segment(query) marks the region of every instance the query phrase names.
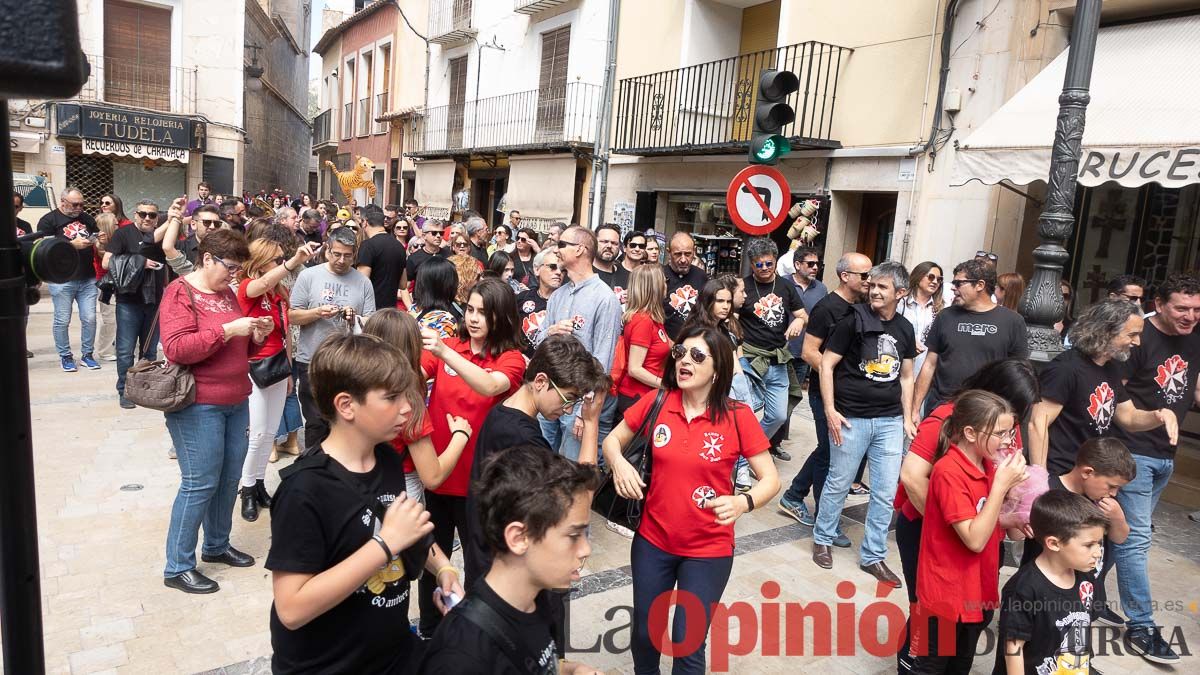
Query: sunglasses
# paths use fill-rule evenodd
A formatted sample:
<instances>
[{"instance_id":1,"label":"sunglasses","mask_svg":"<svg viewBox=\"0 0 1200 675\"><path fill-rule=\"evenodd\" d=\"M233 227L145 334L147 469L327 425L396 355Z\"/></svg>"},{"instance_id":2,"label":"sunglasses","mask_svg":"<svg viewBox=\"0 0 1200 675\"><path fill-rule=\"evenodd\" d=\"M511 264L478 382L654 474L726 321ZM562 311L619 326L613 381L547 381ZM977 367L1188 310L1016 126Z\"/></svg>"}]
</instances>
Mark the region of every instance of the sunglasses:
<instances>
[{"instance_id":1,"label":"sunglasses","mask_svg":"<svg viewBox=\"0 0 1200 675\"><path fill-rule=\"evenodd\" d=\"M550 263L543 265L546 267L550 270L553 271L558 271L559 267L559 264L555 263Z\"/></svg>"},{"instance_id":2,"label":"sunglasses","mask_svg":"<svg viewBox=\"0 0 1200 675\"><path fill-rule=\"evenodd\" d=\"M775 267L775 261L760 261L753 264L756 269L771 269Z\"/></svg>"},{"instance_id":3,"label":"sunglasses","mask_svg":"<svg viewBox=\"0 0 1200 675\"><path fill-rule=\"evenodd\" d=\"M844 274L854 275L858 276L860 280L865 281L869 279L869 271L863 272L848 271Z\"/></svg>"},{"instance_id":4,"label":"sunglasses","mask_svg":"<svg viewBox=\"0 0 1200 675\"><path fill-rule=\"evenodd\" d=\"M218 219L196 219L195 222L201 225L207 229L217 229L222 225L222 221Z\"/></svg>"},{"instance_id":5,"label":"sunglasses","mask_svg":"<svg viewBox=\"0 0 1200 675\"><path fill-rule=\"evenodd\" d=\"M468 244L466 242L458 241L460 242L455 242L451 245L455 248L466 248Z\"/></svg>"},{"instance_id":6,"label":"sunglasses","mask_svg":"<svg viewBox=\"0 0 1200 675\"><path fill-rule=\"evenodd\" d=\"M157 212L153 212L137 211L136 214L139 218L155 220L160 216Z\"/></svg>"},{"instance_id":7,"label":"sunglasses","mask_svg":"<svg viewBox=\"0 0 1200 675\"><path fill-rule=\"evenodd\" d=\"M445 230L426 230L424 233L428 235L429 234L435 235L439 237L443 235L444 231Z\"/></svg>"},{"instance_id":8,"label":"sunglasses","mask_svg":"<svg viewBox=\"0 0 1200 675\"><path fill-rule=\"evenodd\" d=\"M557 247L560 249L564 249L570 246L577 246L581 244L560 239L557 242Z\"/></svg>"},{"instance_id":9,"label":"sunglasses","mask_svg":"<svg viewBox=\"0 0 1200 675\"><path fill-rule=\"evenodd\" d=\"M821 261L803 261L799 264L809 267L816 268L821 265Z\"/></svg>"},{"instance_id":10,"label":"sunglasses","mask_svg":"<svg viewBox=\"0 0 1200 675\"><path fill-rule=\"evenodd\" d=\"M645 249L646 245L644 242L642 243L631 242L625 245L627 249Z\"/></svg>"},{"instance_id":11,"label":"sunglasses","mask_svg":"<svg viewBox=\"0 0 1200 675\"><path fill-rule=\"evenodd\" d=\"M274 263L278 266L284 265L287 260L286 256L278 256L273 259Z\"/></svg>"},{"instance_id":12,"label":"sunglasses","mask_svg":"<svg viewBox=\"0 0 1200 675\"><path fill-rule=\"evenodd\" d=\"M671 354L677 361L683 358L685 354L690 355L691 360L697 364L701 364L708 358L709 354L697 347L693 347L689 349L678 343L671 348Z\"/></svg>"},{"instance_id":13,"label":"sunglasses","mask_svg":"<svg viewBox=\"0 0 1200 675\"><path fill-rule=\"evenodd\" d=\"M983 280L977 279L957 279L950 282L953 287L959 288L963 285L977 283Z\"/></svg>"},{"instance_id":14,"label":"sunglasses","mask_svg":"<svg viewBox=\"0 0 1200 675\"><path fill-rule=\"evenodd\" d=\"M104 200L100 203L105 206L110 206L114 203L110 200Z\"/></svg>"},{"instance_id":15,"label":"sunglasses","mask_svg":"<svg viewBox=\"0 0 1200 675\"><path fill-rule=\"evenodd\" d=\"M975 258L985 258L993 262L998 261L998 256L993 253L981 250L980 250L975 253Z\"/></svg>"},{"instance_id":16,"label":"sunglasses","mask_svg":"<svg viewBox=\"0 0 1200 675\"><path fill-rule=\"evenodd\" d=\"M940 284L943 280L943 277L931 273L926 275L926 279L930 281L934 281Z\"/></svg>"},{"instance_id":17,"label":"sunglasses","mask_svg":"<svg viewBox=\"0 0 1200 675\"><path fill-rule=\"evenodd\" d=\"M1131 302L1140 303L1144 300L1143 296L1137 296L1131 295L1124 293L1118 293L1124 298Z\"/></svg>"}]
</instances>

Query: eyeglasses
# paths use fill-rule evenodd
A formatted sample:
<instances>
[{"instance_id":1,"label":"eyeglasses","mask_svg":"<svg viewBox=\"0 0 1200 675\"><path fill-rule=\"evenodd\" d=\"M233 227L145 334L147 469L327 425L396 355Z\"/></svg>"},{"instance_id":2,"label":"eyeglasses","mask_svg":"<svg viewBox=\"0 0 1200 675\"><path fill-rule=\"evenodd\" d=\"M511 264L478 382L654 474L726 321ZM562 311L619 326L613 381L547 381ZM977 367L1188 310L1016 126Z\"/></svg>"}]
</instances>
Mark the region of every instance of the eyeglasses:
<instances>
[{"instance_id":1,"label":"eyeglasses","mask_svg":"<svg viewBox=\"0 0 1200 675\"><path fill-rule=\"evenodd\" d=\"M771 269L775 267L775 261L759 261L754 263L754 267L757 269Z\"/></svg>"},{"instance_id":2,"label":"eyeglasses","mask_svg":"<svg viewBox=\"0 0 1200 675\"><path fill-rule=\"evenodd\" d=\"M630 242L625 245L627 249L645 249L647 244L643 243Z\"/></svg>"},{"instance_id":3,"label":"eyeglasses","mask_svg":"<svg viewBox=\"0 0 1200 675\"><path fill-rule=\"evenodd\" d=\"M543 265L552 271L556 271L559 269L559 265L556 263L548 263Z\"/></svg>"},{"instance_id":4,"label":"eyeglasses","mask_svg":"<svg viewBox=\"0 0 1200 675\"><path fill-rule=\"evenodd\" d=\"M326 254L328 258L333 259L344 260L348 260L354 258L354 252L336 252L328 251Z\"/></svg>"},{"instance_id":5,"label":"eyeglasses","mask_svg":"<svg viewBox=\"0 0 1200 675\"><path fill-rule=\"evenodd\" d=\"M998 439L1002 445L1007 445L1013 443L1016 437L1017 430L1015 427L1007 431L990 433L989 435Z\"/></svg>"},{"instance_id":6,"label":"eyeglasses","mask_svg":"<svg viewBox=\"0 0 1200 675\"><path fill-rule=\"evenodd\" d=\"M853 275L857 275L860 280L864 281L868 280L870 275L869 271L862 272L850 271L849 270L844 273L846 274Z\"/></svg>"},{"instance_id":7,"label":"eyeglasses","mask_svg":"<svg viewBox=\"0 0 1200 675\"><path fill-rule=\"evenodd\" d=\"M708 358L709 354L697 347L693 347L689 349L680 344L676 344L671 349L671 354L677 361L683 358L685 354L690 355L692 361L697 364L701 364Z\"/></svg>"},{"instance_id":8,"label":"eyeglasses","mask_svg":"<svg viewBox=\"0 0 1200 675\"><path fill-rule=\"evenodd\" d=\"M557 247L560 249L564 249L570 246L577 246L582 245L576 242L572 242L560 239L557 242Z\"/></svg>"},{"instance_id":9,"label":"eyeglasses","mask_svg":"<svg viewBox=\"0 0 1200 675\"><path fill-rule=\"evenodd\" d=\"M241 265L229 263L217 256L210 253L211 258L226 268L229 273L234 274L239 273L243 269Z\"/></svg>"},{"instance_id":10,"label":"eyeglasses","mask_svg":"<svg viewBox=\"0 0 1200 675\"><path fill-rule=\"evenodd\" d=\"M156 220L159 216L158 212L153 212L137 211L136 214L139 217L145 219Z\"/></svg>"},{"instance_id":11,"label":"eyeglasses","mask_svg":"<svg viewBox=\"0 0 1200 675\"><path fill-rule=\"evenodd\" d=\"M195 222L207 229L217 229L222 225L222 221L218 219L195 219L194 223Z\"/></svg>"},{"instance_id":12,"label":"eyeglasses","mask_svg":"<svg viewBox=\"0 0 1200 675\"><path fill-rule=\"evenodd\" d=\"M994 253L989 252L980 250L975 253L975 258L985 258L990 261L995 262L998 260L998 256Z\"/></svg>"},{"instance_id":13,"label":"eyeglasses","mask_svg":"<svg viewBox=\"0 0 1200 675\"><path fill-rule=\"evenodd\" d=\"M799 264L809 267L816 268L821 265L821 261L803 261Z\"/></svg>"},{"instance_id":14,"label":"eyeglasses","mask_svg":"<svg viewBox=\"0 0 1200 675\"><path fill-rule=\"evenodd\" d=\"M963 285L968 284L972 284L977 283L983 281L980 279L955 279L950 282L953 287L959 288Z\"/></svg>"},{"instance_id":15,"label":"eyeglasses","mask_svg":"<svg viewBox=\"0 0 1200 675\"><path fill-rule=\"evenodd\" d=\"M562 409L564 412L569 411L578 403L578 399L568 399L559 388L552 380L548 380L560 398L562 403Z\"/></svg>"},{"instance_id":16,"label":"eyeglasses","mask_svg":"<svg viewBox=\"0 0 1200 675\"><path fill-rule=\"evenodd\" d=\"M278 256L273 259L273 261L277 266L285 264L287 258L284 256Z\"/></svg>"},{"instance_id":17,"label":"eyeglasses","mask_svg":"<svg viewBox=\"0 0 1200 675\"><path fill-rule=\"evenodd\" d=\"M926 275L926 279L930 281L934 281L939 284L943 282L943 277L931 273Z\"/></svg>"}]
</instances>

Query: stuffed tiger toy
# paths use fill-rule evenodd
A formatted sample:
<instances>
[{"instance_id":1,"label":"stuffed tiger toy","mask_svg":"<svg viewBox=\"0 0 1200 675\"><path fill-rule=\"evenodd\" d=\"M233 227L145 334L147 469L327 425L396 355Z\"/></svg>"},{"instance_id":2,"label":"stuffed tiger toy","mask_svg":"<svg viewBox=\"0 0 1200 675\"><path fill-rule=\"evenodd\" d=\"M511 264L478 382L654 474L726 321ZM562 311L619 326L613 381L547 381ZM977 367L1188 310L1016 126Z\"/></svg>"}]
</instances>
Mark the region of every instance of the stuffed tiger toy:
<instances>
[{"instance_id":1,"label":"stuffed tiger toy","mask_svg":"<svg viewBox=\"0 0 1200 675\"><path fill-rule=\"evenodd\" d=\"M370 177L376 165L370 159L364 156L360 156L352 170L343 172L338 170L336 166L330 161L325 162L334 174L348 202L353 199L353 191L358 188L366 188L372 201L376 195L376 186Z\"/></svg>"}]
</instances>

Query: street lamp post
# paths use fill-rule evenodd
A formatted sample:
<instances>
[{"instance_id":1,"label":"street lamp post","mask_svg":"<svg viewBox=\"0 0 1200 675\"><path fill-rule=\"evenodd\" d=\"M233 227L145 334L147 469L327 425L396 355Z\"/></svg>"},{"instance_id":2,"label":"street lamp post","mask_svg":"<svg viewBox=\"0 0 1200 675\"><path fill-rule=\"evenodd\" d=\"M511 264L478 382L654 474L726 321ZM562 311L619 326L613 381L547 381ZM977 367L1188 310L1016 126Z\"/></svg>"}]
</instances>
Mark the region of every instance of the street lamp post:
<instances>
[{"instance_id":1,"label":"street lamp post","mask_svg":"<svg viewBox=\"0 0 1200 675\"><path fill-rule=\"evenodd\" d=\"M1062 351L1061 338L1052 325L1063 317L1064 304L1060 286L1063 268L1070 255L1063 245L1071 235L1075 222L1073 211L1086 108L1090 100L1089 89L1100 16L1101 0L1078 0L1072 28L1063 90L1059 98L1060 106L1052 149L1045 206L1038 223L1038 233L1041 243L1033 252L1034 274L1019 304L1019 310L1027 322L1031 358L1036 361L1049 361Z\"/></svg>"}]
</instances>

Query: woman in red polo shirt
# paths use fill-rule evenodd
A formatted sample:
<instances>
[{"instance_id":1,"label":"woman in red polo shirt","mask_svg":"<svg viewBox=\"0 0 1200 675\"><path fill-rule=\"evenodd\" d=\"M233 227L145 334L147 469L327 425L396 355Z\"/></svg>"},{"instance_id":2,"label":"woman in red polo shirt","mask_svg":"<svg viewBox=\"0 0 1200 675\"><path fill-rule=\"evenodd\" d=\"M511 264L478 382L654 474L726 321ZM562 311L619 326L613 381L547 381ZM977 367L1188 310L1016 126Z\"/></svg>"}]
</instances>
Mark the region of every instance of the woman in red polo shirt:
<instances>
[{"instance_id":1,"label":"woman in red polo shirt","mask_svg":"<svg viewBox=\"0 0 1200 675\"><path fill-rule=\"evenodd\" d=\"M629 289L620 348L626 350L627 358L625 371L616 385L618 397L616 412L617 420L645 393L661 388L665 362L671 347L664 326L665 318L662 299L666 296L666 281L661 267L656 265L643 265L634 269L630 276Z\"/></svg>"},{"instance_id":2,"label":"woman in red polo shirt","mask_svg":"<svg viewBox=\"0 0 1200 675\"><path fill-rule=\"evenodd\" d=\"M422 330L425 353L421 362L425 377L433 379L428 411L431 424L433 445L441 454L449 445L452 435L467 433L450 425L448 417L462 417L474 429L480 428L490 409L521 385L526 362L519 349L522 339L514 295L506 283L498 279L482 279L470 290L457 337L444 341L431 329ZM466 498L476 438L469 439L454 469L441 485L425 492L426 507L435 526L434 539L443 550L451 550L456 529L461 539L466 537ZM438 624L442 615L433 604L432 595L437 583L430 574L424 574L420 584L421 634L429 637Z\"/></svg>"},{"instance_id":3,"label":"woman in red polo shirt","mask_svg":"<svg viewBox=\"0 0 1200 675\"><path fill-rule=\"evenodd\" d=\"M648 429L654 468L650 486L643 485L634 467L621 455L655 404L657 391L647 393L623 415L623 419L603 442L604 456L613 470L616 489L624 498L645 499L643 516L631 546L634 605L632 648L636 672L657 672L661 655L651 640L650 609L656 597L675 589L690 593L703 609L704 633L706 637L713 604L720 601L731 570L734 550L734 522L743 514L773 498L779 490L778 474L767 450L770 444L749 407L728 398L734 367L727 337L715 328L693 324L682 331L665 364L663 383L666 399ZM760 480L748 493L736 494L731 479L737 457L745 456ZM703 673L705 669L704 640L692 653L675 655L674 673ZM687 620L701 620L694 602L676 608L671 637L678 644L688 635Z\"/></svg>"},{"instance_id":4,"label":"woman in red polo shirt","mask_svg":"<svg viewBox=\"0 0 1200 675\"><path fill-rule=\"evenodd\" d=\"M999 512L1007 491L1027 478L1024 457L1017 452L996 465L1000 449L1010 447L1016 438L1016 417L1009 403L995 394L978 390L967 390L953 399L954 410L942 425L938 450L941 456L934 465L926 498L918 567L916 626L910 646L915 657L912 673L969 673L977 641L999 601L998 582L1002 530L998 526ZM953 644L939 643L940 634L953 635ZM953 623L953 631L938 624Z\"/></svg>"}]
</instances>

